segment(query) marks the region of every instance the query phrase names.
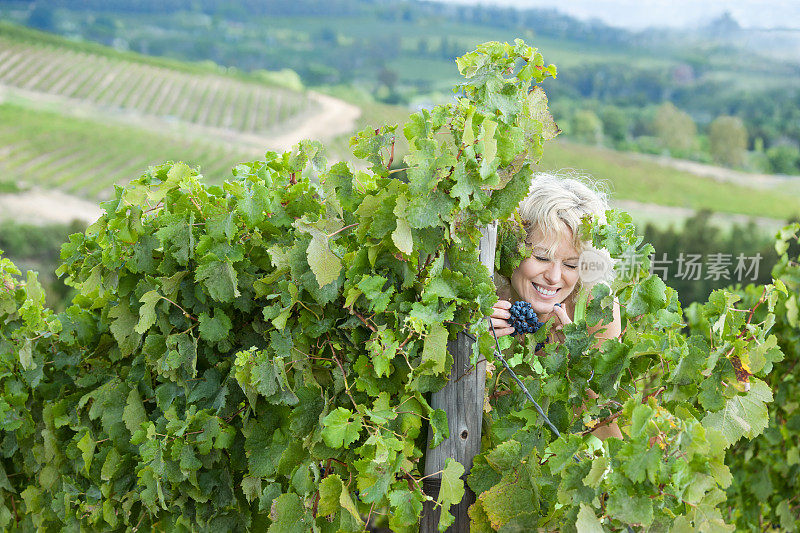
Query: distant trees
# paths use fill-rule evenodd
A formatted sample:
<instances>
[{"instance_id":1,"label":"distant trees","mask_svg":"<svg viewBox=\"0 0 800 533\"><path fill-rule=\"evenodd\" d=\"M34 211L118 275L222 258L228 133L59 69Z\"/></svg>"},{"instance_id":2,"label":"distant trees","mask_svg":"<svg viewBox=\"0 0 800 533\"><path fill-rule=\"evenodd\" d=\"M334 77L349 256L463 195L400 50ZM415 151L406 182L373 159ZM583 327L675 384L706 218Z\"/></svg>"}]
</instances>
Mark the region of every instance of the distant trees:
<instances>
[{"instance_id":1,"label":"distant trees","mask_svg":"<svg viewBox=\"0 0 800 533\"><path fill-rule=\"evenodd\" d=\"M786 144L779 144L768 149L766 155L770 166L770 170L775 173L786 174L796 174L800 165L800 151L797 147Z\"/></svg>"},{"instance_id":2,"label":"distant trees","mask_svg":"<svg viewBox=\"0 0 800 533\"><path fill-rule=\"evenodd\" d=\"M600 117L602 122L603 132L612 142L616 144L625 141L628 136L630 124L630 118L623 110L616 106L607 106L602 111Z\"/></svg>"},{"instance_id":3,"label":"distant trees","mask_svg":"<svg viewBox=\"0 0 800 533\"><path fill-rule=\"evenodd\" d=\"M603 135L603 124L598 116L594 112L587 110L578 110L572 117L570 130L573 136L579 141L590 144L598 144L602 141Z\"/></svg>"},{"instance_id":4,"label":"distant trees","mask_svg":"<svg viewBox=\"0 0 800 533\"><path fill-rule=\"evenodd\" d=\"M711 154L715 162L725 166L738 167L743 165L747 147L747 132L743 122L740 118L729 116L719 116L709 125L709 138Z\"/></svg>"},{"instance_id":5,"label":"distant trees","mask_svg":"<svg viewBox=\"0 0 800 533\"><path fill-rule=\"evenodd\" d=\"M665 148L675 152L689 152L696 147L697 139L697 128L693 119L686 113L682 111L670 102L665 102L658 107L653 125L654 132Z\"/></svg>"}]
</instances>

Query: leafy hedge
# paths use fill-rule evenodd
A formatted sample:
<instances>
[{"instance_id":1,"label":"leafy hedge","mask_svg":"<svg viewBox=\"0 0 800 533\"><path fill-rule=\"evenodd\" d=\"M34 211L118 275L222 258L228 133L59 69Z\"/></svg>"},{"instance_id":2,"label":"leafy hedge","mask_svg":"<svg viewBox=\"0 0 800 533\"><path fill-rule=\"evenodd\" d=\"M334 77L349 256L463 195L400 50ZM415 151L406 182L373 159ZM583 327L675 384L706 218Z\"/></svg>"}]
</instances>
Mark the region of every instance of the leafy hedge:
<instances>
[{"instance_id":1,"label":"leafy hedge","mask_svg":"<svg viewBox=\"0 0 800 533\"><path fill-rule=\"evenodd\" d=\"M447 437L447 414L429 406L429 393L445 385L452 362L445 344L464 328L477 337L474 358L492 358L494 341L482 322L496 300L490 273L478 261L479 228L493 220L507 220L527 191L544 140L558 133L538 84L556 71L519 40L515 45L487 43L457 61L465 78L456 103L413 115L402 131L410 145L405 182L391 177L396 126L362 131L350 143L369 170L355 170L344 162L328 167L318 143L303 142L293 151L238 166L222 186L205 186L195 171L180 163L157 166L114 196L97 222L63 246L60 272L78 292L69 308L58 315L47 309L34 274L22 281L8 260L0 260L4 287L0 292L0 525L6 529L41 530L361 531L367 523L384 523L395 531L415 531L426 496L420 488L427 429L435 446ZM489 377L484 447L467 481L479 497L470 511L475 531L557 528L563 531L642 526L653 529L729 530L721 511L732 476L725 462L728 447L764 431L771 392L763 379L783 356L770 330L784 283L767 286L755 321L732 293L718 292L695 314L710 324L709 333L686 335L676 292L648 273L647 251L626 213L609 212L608 224L589 227L593 241L616 257L634 257L632 277L597 286L584 318L565 328L566 342L548 344L545 357L531 357L532 339L513 345L512 365L566 436L555 440L502 371ZM450 460L442 474L440 531L453 521L448 507L462 498L464 466ZM586 327L610 317L613 297L623 308L624 336L594 349ZM588 430L616 419L626 437L599 442ZM588 386L599 392L599 400L587 397Z\"/></svg>"}]
</instances>

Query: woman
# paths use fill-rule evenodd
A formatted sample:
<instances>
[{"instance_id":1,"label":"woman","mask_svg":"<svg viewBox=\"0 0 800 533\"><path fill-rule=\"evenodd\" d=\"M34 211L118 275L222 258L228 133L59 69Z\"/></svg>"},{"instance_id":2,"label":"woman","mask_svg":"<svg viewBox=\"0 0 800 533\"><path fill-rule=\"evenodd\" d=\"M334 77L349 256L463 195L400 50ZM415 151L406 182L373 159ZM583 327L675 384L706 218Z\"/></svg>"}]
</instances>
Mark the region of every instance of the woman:
<instances>
[{"instance_id":1,"label":"woman","mask_svg":"<svg viewBox=\"0 0 800 533\"><path fill-rule=\"evenodd\" d=\"M549 174L538 174L532 182L529 194L520 204L518 211L527 231L526 243L532 251L531 256L523 260L508 280L497 274L495 276L499 301L494 305L491 319L498 337L513 334L515 329L509 325L511 301L522 300L529 302L542 323L555 316L558 330L573 321L575 298L581 286L579 263L581 253L591 248L591 244L581 240L579 235L582 218L589 216L603 221L608 206L605 194L577 179L561 177ZM610 324L598 325L589 330L600 340L618 337L621 332L619 306L615 303L613 310L613 320Z\"/></svg>"},{"instance_id":2,"label":"woman","mask_svg":"<svg viewBox=\"0 0 800 533\"><path fill-rule=\"evenodd\" d=\"M510 281L495 273L499 301L494 305L491 320L497 336L514 334L514 329L508 322L512 301L522 300L530 303L542 323L555 316L556 321L555 332L550 339L562 343L565 337L557 331L574 320L575 299L581 287L579 260L582 252L591 249L591 243L580 240L580 226L583 218L588 216L603 221L608 206L605 194L594 187L575 179L540 173L532 182L528 196L521 202L518 211L527 232L526 244L533 251L513 272ZM622 333L619 306L615 301L613 308L613 321L608 324L598 324L588 330L595 335L597 347L605 339L616 338ZM592 432L599 438L615 437L622 438L619 428L613 423ZM588 392L591 398L598 398L590 388Z\"/></svg>"}]
</instances>

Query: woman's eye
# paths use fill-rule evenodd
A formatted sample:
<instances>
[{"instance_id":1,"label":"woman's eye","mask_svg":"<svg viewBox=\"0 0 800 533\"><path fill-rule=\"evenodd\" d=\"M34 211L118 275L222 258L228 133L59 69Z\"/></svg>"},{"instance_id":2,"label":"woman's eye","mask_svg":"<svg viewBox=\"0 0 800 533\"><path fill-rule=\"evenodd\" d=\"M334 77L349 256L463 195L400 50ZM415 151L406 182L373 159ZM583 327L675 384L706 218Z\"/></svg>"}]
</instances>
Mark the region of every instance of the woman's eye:
<instances>
[{"instance_id":1,"label":"woman's eye","mask_svg":"<svg viewBox=\"0 0 800 533\"><path fill-rule=\"evenodd\" d=\"M542 261L545 262L549 261L549 258L541 256L534 256L538 261Z\"/></svg>"},{"instance_id":2,"label":"woman's eye","mask_svg":"<svg viewBox=\"0 0 800 533\"><path fill-rule=\"evenodd\" d=\"M563 266L565 266L570 269L574 270L578 268L578 266L576 265L566 264Z\"/></svg>"}]
</instances>

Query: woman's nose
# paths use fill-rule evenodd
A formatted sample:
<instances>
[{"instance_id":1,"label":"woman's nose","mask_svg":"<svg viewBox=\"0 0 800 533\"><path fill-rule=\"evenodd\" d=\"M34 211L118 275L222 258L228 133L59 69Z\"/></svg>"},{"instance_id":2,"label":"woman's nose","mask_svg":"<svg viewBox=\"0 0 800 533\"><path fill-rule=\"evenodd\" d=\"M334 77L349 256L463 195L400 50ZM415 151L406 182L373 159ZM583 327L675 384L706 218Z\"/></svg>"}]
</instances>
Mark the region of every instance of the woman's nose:
<instances>
[{"instance_id":1,"label":"woman's nose","mask_svg":"<svg viewBox=\"0 0 800 533\"><path fill-rule=\"evenodd\" d=\"M544 276L548 283L555 284L560 280L561 276L561 267L559 261L551 261L548 269L544 272Z\"/></svg>"}]
</instances>

